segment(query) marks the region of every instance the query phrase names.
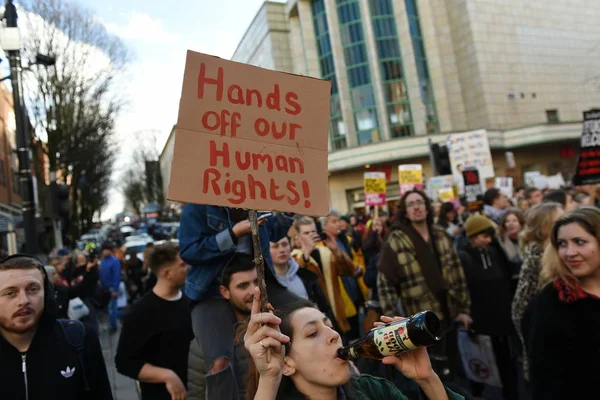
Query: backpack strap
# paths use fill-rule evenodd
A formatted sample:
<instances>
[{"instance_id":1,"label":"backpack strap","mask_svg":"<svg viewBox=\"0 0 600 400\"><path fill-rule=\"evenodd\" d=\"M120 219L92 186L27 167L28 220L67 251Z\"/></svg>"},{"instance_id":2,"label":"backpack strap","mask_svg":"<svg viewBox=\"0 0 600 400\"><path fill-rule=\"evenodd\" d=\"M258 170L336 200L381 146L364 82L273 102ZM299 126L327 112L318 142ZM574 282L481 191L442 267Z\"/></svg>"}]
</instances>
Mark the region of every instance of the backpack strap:
<instances>
[{"instance_id":1,"label":"backpack strap","mask_svg":"<svg viewBox=\"0 0 600 400\"><path fill-rule=\"evenodd\" d=\"M77 320L61 319L57 320L62 331L70 346L76 350L84 382L86 392L90 392L90 389L85 368L83 356L84 352L85 328L82 322Z\"/></svg>"}]
</instances>

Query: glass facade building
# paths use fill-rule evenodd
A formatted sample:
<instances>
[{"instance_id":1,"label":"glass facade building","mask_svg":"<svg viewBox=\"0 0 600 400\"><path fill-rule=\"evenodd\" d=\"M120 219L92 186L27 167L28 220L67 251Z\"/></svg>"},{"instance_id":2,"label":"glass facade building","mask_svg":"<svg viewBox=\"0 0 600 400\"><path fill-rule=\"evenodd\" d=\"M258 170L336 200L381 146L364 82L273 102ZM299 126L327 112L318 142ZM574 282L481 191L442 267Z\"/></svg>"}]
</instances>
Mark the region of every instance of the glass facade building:
<instances>
[{"instance_id":1,"label":"glass facade building","mask_svg":"<svg viewBox=\"0 0 600 400\"><path fill-rule=\"evenodd\" d=\"M415 0L406 0L405 9L409 27L410 39L408 43L412 45L418 80L418 86L412 99L421 99L425 117L422 130L416 129L414 121L398 29L393 0L369 0L365 3L358 0L309 0L321 78L331 80L332 84L330 141L332 151L399 138L413 136L418 132L422 134L439 132L433 89L430 80L418 13ZM340 68L344 71L344 82L339 82ZM340 49L336 57L334 48L337 44ZM340 100L345 98L346 106ZM347 110L344 114L344 105Z\"/></svg>"},{"instance_id":2,"label":"glass facade building","mask_svg":"<svg viewBox=\"0 0 600 400\"><path fill-rule=\"evenodd\" d=\"M405 74L401 54L393 8L392 0L369 0L370 11L376 46L381 78L381 86L384 94L386 113L390 127L390 138L395 138L414 135L410 103L405 80Z\"/></svg>"}]
</instances>

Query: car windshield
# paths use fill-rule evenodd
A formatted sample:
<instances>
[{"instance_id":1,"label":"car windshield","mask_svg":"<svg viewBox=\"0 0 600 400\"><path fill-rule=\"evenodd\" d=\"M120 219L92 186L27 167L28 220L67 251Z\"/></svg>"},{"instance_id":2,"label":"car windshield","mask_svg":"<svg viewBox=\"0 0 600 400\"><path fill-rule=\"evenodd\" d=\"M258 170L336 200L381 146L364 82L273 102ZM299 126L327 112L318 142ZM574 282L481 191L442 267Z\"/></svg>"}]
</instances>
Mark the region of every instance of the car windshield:
<instances>
[{"instance_id":1,"label":"car windshield","mask_svg":"<svg viewBox=\"0 0 600 400\"><path fill-rule=\"evenodd\" d=\"M145 251L146 245L144 244L138 244L140 245L128 246L127 245L126 252L129 253L135 253L135 254L139 253L143 253Z\"/></svg>"}]
</instances>

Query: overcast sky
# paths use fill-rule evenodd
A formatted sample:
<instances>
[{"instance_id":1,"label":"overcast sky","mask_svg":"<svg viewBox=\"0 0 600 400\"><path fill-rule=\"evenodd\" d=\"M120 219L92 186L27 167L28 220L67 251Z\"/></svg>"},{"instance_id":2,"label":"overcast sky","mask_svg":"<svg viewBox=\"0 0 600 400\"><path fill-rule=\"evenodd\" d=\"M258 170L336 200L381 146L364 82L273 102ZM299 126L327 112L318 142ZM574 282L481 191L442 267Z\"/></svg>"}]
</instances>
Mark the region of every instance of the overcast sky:
<instances>
[{"instance_id":1,"label":"overcast sky","mask_svg":"<svg viewBox=\"0 0 600 400\"><path fill-rule=\"evenodd\" d=\"M117 132L122 144L122 153L118 163L118 170L125 164L131 153L131 141L127 142L122 138L137 131L158 130L160 135L158 143L161 150L176 120L186 53L188 49L229 59L252 20L262 4L263 0L182 0L178 1L116 0L78 0L83 4L96 12L109 31L119 36L134 50L135 58L130 70L131 78L128 85L122 88L129 94L130 104L118 119ZM110 217L123 209L123 196L114 188L110 203L102 218Z\"/></svg>"}]
</instances>

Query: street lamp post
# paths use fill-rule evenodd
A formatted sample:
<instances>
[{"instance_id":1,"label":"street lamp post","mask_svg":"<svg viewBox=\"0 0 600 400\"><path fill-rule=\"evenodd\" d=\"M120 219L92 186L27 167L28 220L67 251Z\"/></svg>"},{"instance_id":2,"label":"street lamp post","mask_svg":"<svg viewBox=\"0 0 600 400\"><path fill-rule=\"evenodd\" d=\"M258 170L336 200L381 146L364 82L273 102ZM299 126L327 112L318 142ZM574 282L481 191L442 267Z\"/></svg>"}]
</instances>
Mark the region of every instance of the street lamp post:
<instances>
[{"instance_id":1,"label":"street lamp post","mask_svg":"<svg viewBox=\"0 0 600 400\"><path fill-rule=\"evenodd\" d=\"M38 249L36 229L34 191L31 163L30 146L29 124L25 109L23 96L22 73L22 67L20 50L7 50L10 65L13 99L13 104L16 122L16 136L20 183L20 191L22 198L22 209L25 234L25 251L29 254L36 254ZM6 24L8 28L17 28L17 11L15 6L11 0L7 0L5 10Z\"/></svg>"}]
</instances>

